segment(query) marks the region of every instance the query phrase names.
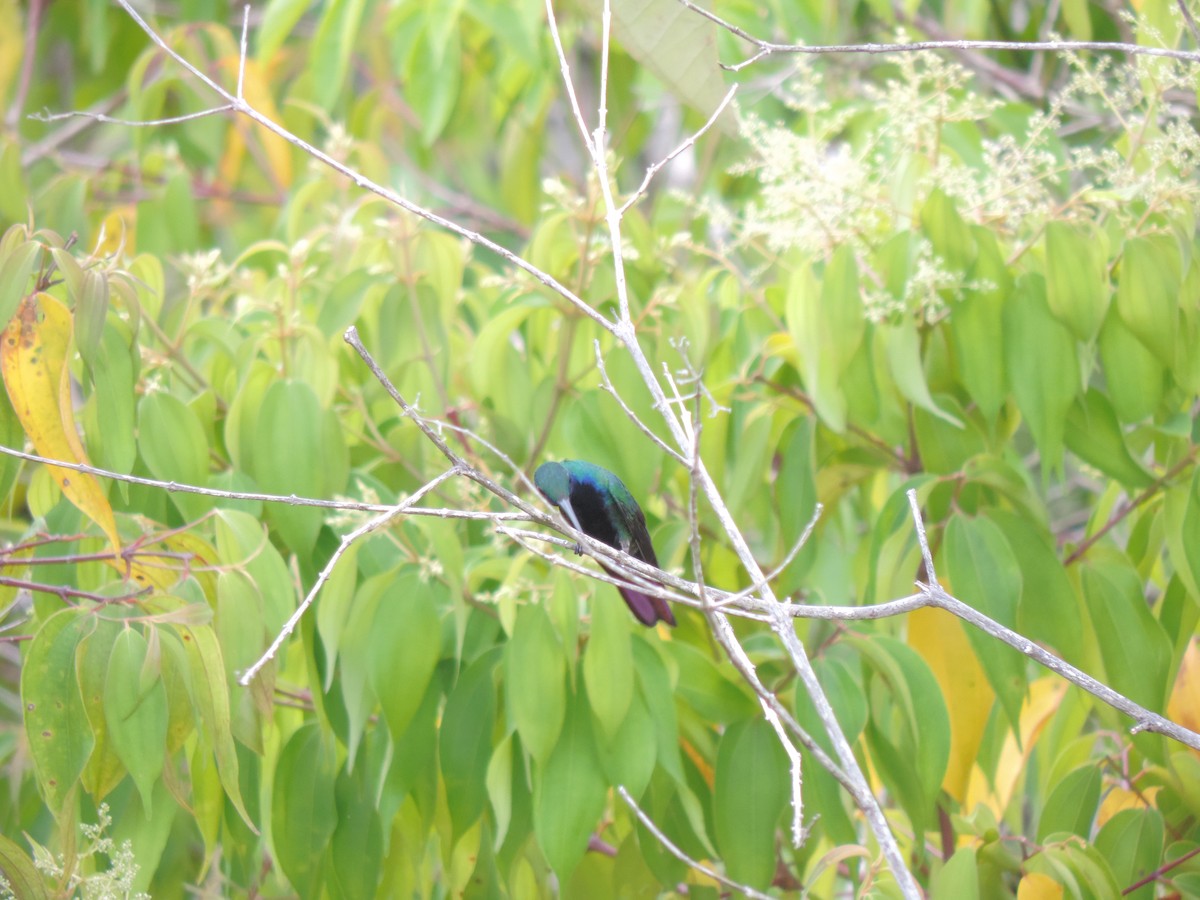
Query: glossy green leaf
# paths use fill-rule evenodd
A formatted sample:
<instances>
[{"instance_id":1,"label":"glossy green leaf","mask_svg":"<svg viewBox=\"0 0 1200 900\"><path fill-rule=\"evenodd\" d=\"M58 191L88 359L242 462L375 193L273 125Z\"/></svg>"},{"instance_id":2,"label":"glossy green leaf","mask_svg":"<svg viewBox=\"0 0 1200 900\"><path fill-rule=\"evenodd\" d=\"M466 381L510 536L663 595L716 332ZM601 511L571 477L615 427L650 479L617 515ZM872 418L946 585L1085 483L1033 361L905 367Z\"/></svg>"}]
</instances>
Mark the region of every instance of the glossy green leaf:
<instances>
[{"instance_id":1,"label":"glossy green leaf","mask_svg":"<svg viewBox=\"0 0 1200 900\"><path fill-rule=\"evenodd\" d=\"M335 900L341 897L345 900L376 895L382 865L383 839L381 824L367 777L367 766L356 765L352 774L344 767L338 771L335 783L336 826L330 838L329 851L330 864L326 880L327 886Z\"/></svg>"},{"instance_id":2,"label":"glossy green leaf","mask_svg":"<svg viewBox=\"0 0 1200 900\"><path fill-rule=\"evenodd\" d=\"M1113 307L1106 318L1099 336L1099 351L1108 394L1119 420L1126 424L1138 422L1153 414L1160 404L1164 389L1164 361L1136 338Z\"/></svg>"},{"instance_id":3,"label":"glossy green leaf","mask_svg":"<svg viewBox=\"0 0 1200 900\"><path fill-rule=\"evenodd\" d=\"M535 772L533 822L538 841L547 860L561 881L565 881L586 852L589 839L599 823L605 805L606 785L595 751L595 738L588 707L578 695L571 702L560 740L545 765Z\"/></svg>"},{"instance_id":4,"label":"glossy green leaf","mask_svg":"<svg viewBox=\"0 0 1200 900\"><path fill-rule=\"evenodd\" d=\"M676 691L681 699L708 720L726 723L742 720L752 716L758 707L738 681L733 680L731 666L718 667L710 655L691 645L674 641L664 645L664 649L678 666L679 680Z\"/></svg>"},{"instance_id":5,"label":"glossy green leaf","mask_svg":"<svg viewBox=\"0 0 1200 900\"><path fill-rule=\"evenodd\" d=\"M623 604L608 602L608 597L602 597L591 605L591 624L587 646L583 658L583 675L587 690L589 704L604 736L612 737L620 727L628 711L634 695L634 667L630 633L631 619Z\"/></svg>"},{"instance_id":6,"label":"glossy green leaf","mask_svg":"<svg viewBox=\"0 0 1200 900\"><path fill-rule=\"evenodd\" d=\"M609 738L598 732L595 734L601 766L613 786L624 786L635 797L639 797L648 785L657 761L656 727L647 704L640 694L635 692L626 715L616 733Z\"/></svg>"},{"instance_id":7,"label":"glossy green leaf","mask_svg":"<svg viewBox=\"0 0 1200 900\"><path fill-rule=\"evenodd\" d=\"M931 895L958 898L962 900L977 900L980 895L980 872L975 848L964 847L957 850L934 876Z\"/></svg>"},{"instance_id":8,"label":"glossy green leaf","mask_svg":"<svg viewBox=\"0 0 1200 900\"><path fill-rule=\"evenodd\" d=\"M539 604L526 604L518 608L513 635L504 648L505 696L508 710L524 745L538 763L544 763L558 740L566 714L567 702L565 656L544 607Z\"/></svg>"},{"instance_id":9,"label":"glossy green leaf","mask_svg":"<svg viewBox=\"0 0 1200 900\"><path fill-rule=\"evenodd\" d=\"M978 251L973 233L959 213L950 197L938 187L931 191L921 210L921 224L935 251L953 271L966 272L975 261Z\"/></svg>"},{"instance_id":10,"label":"glossy green leaf","mask_svg":"<svg viewBox=\"0 0 1200 900\"><path fill-rule=\"evenodd\" d=\"M1128 885L1142 881L1159 867L1163 860L1164 836L1164 818L1156 808L1126 809L1118 812L1102 826L1095 839L1095 848L1108 862L1119 885ZM1155 884L1151 881L1135 891L1125 895L1138 900L1151 900L1155 895Z\"/></svg>"},{"instance_id":11,"label":"glossy green leaf","mask_svg":"<svg viewBox=\"0 0 1200 900\"><path fill-rule=\"evenodd\" d=\"M486 774L492 748L492 736L496 707L493 671L498 661L498 652L494 651L479 658L460 675L457 683L447 699L439 734L439 758L446 791L446 798L456 837L462 835L479 817L486 801Z\"/></svg>"},{"instance_id":12,"label":"glossy green leaf","mask_svg":"<svg viewBox=\"0 0 1200 900\"><path fill-rule=\"evenodd\" d=\"M639 692L652 716L655 726L659 761L663 768L678 781L684 780L679 744L678 721L675 704L673 683L666 667L656 651L643 639L635 639L633 643L634 659L637 670Z\"/></svg>"},{"instance_id":13,"label":"glossy green leaf","mask_svg":"<svg viewBox=\"0 0 1200 900\"><path fill-rule=\"evenodd\" d=\"M99 361L99 350L109 309L109 285L105 276L92 268L84 272L81 286L74 308L74 332L77 346L84 361L90 366L95 366Z\"/></svg>"},{"instance_id":14,"label":"glossy green leaf","mask_svg":"<svg viewBox=\"0 0 1200 900\"><path fill-rule=\"evenodd\" d=\"M105 681L104 698L107 734L116 753L137 785L147 817L151 815L153 790L162 773L164 763L168 721L167 698L155 660L147 657L147 640L137 628L129 627L123 629L114 642Z\"/></svg>"},{"instance_id":15,"label":"glossy green leaf","mask_svg":"<svg viewBox=\"0 0 1200 900\"><path fill-rule=\"evenodd\" d=\"M135 390L138 371L130 336L123 323L119 325L109 322L103 330L96 365L90 369L94 385L95 426L87 430L88 448L95 464L101 467L125 473L130 472L137 457L135 418ZM158 441L153 441L157 450ZM181 481L185 479L172 475Z\"/></svg>"},{"instance_id":16,"label":"glossy green leaf","mask_svg":"<svg viewBox=\"0 0 1200 900\"><path fill-rule=\"evenodd\" d=\"M963 422L936 404L931 396L922 365L920 339L914 323L908 319L899 324L882 327L882 333L891 375L901 394L912 404L934 415L955 427L962 428Z\"/></svg>"},{"instance_id":17,"label":"glossy green leaf","mask_svg":"<svg viewBox=\"0 0 1200 900\"><path fill-rule=\"evenodd\" d=\"M1117 296L1117 309L1123 321L1142 344L1168 367L1174 359L1175 337L1178 327L1179 291L1182 273L1179 249L1174 237L1160 234L1133 238L1126 243L1121 259Z\"/></svg>"},{"instance_id":18,"label":"glossy green leaf","mask_svg":"<svg viewBox=\"0 0 1200 900\"><path fill-rule=\"evenodd\" d=\"M1153 616L1147 603L1142 582L1133 568L1125 560L1114 557L1097 561L1090 555L1082 566L1082 584L1096 634L1109 685L1130 699L1154 711L1162 711L1165 702L1166 676L1171 662L1171 643L1158 620Z\"/></svg>"},{"instance_id":19,"label":"glossy green leaf","mask_svg":"<svg viewBox=\"0 0 1200 900\"><path fill-rule=\"evenodd\" d=\"M78 608L67 608L48 618L35 633L21 669L21 697L26 733L39 784L50 810L56 815L64 812L64 803L71 794L84 768L94 743L76 673L76 650L94 625Z\"/></svg>"},{"instance_id":20,"label":"glossy green leaf","mask_svg":"<svg viewBox=\"0 0 1200 900\"><path fill-rule=\"evenodd\" d=\"M933 824L933 804L940 791L950 754L950 725L946 705L936 680L927 665L915 651L890 636L875 635L868 639L852 638L852 644L860 653L872 676L865 689L871 706L865 734L878 772L908 814L917 830L922 833Z\"/></svg>"},{"instance_id":21,"label":"glossy green leaf","mask_svg":"<svg viewBox=\"0 0 1200 900\"><path fill-rule=\"evenodd\" d=\"M1043 237L1046 298L1050 311L1079 341L1088 342L1095 338L1105 317L1111 294L1108 278L1106 253L1102 237L1093 226L1053 221L1047 224Z\"/></svg>"},{"instance_id":22,"label":"glossy green leaf","mask_svg":"<svg viewBox=\"0 0 1200 900\"><path fill-rule=\"evenodd\" d=\"M319 897L323 878L322 865L325 849L338 824L338 814L335 794L336 762L329 736L322 733L314 722L300 727L291 735L279 754L272 791L271 832L275 858L300 897Z\"/></svg>"},{"instance_id":23,"label":"glossy green leaf","mask_svg":"<svg viewBox=\"0 0 1200 900\"><path fill-rule=\"evenodd\" d=\"M1003 315L1006 370L1018 407L1029 426L1041 452L1044 471L1053 472L1061 470L1065 417L1080 390L1079 372L1074 339L1068 329L1052 316L1045 300L1042 279L1036 276L1026 276L1018 281L1015 292L1006 305Z\"/></svg>"},{"instance_id":24,"label":"glossy green leaf","mask_svg":"<svg viewBox=\"0 0 1200 900\"><path fill-rule=\"evenodd\" d=\"M1043 843L1050 835L1068 833L1085 838L1089 837L1100 799L1101 771L1097 766L1090 764L1076 769L1055 786L1047 799L1038 823L1037 840Z\"/></svg>"},{"instance_id":25,"label":"glossy green leaf","mask_svg":"<svg viewBox=\"0 0 1200 900\"><path fill-rule=\"evenodd\" d=\"M178 625L176 631L184 649L189 671L189 684L194 704L204 727L207 740L211 741L220 783L230 802L251 829L255 827L243 805L238 777L238 759L233 740L229 694L221 651L216 635L211 626Z\"/></svg>"},{"instance_id":26,"label":"glossy green leaf","mask_svg":"<svg viewBox=\"0 0 1200 900\"><path fill-rule=\"evenodd\" d=\"M979 290L966 291L963 299L954 306L950 315L949 328L952 343L964 386L989 422L995 419L1005 399L1005 339L1003 327L1003 312L1010 294L1012 278L993 233L977 226L973 232L978 255L970 274L972 281L980 286Z\"/></svg>"},{"instance_id":27,"label":"glossy green leaf","mask_svg":"<svg viewBox=\"0 0 1200 900\"><path fill-rule=\"evenodd\" d=\"M76 670L82 698L95 743L90 757L81 777L84 789L95 798L102 799L119 784L126 774L125 767L116 753L106 720L105 686L110 657L116 640L124 627L118 622L99 616L95 618L95 629L82 640L76 655Z\"/></svg>"},{"instance_id":28,"label":"glossy green leaf","mask_svg":"<svg viewBox=\"0 0 1200 900\"><path fill-rule=\"evenodd\" d=\"M943 552L952 593L961 600L1012 630L1017 626L1017 608L1022 588L1021 571L1002 531L987 519L956 516L947 524ZM1012 726L1016 729L1026 689L1025 660L1016 651L976 629L968 628L967 635Z\"/></svg>"},{"instance_id":29,"label":"glossy green leaf","mask_svg":"<svg viewBox=\"0 0 1200 900\"><path fill-rule=\"evenodd\" d=\"M1119 422L1106 396L1097 390L1091 389L1077 399L1068 412L1064 437L1067 446L1073 453L1130 489L1146 488L1154 479L1130 453Z\"/></svg>"},{"instance_id":30,"label":"glossy green leaf","mask_svg":"<svg viewBox=\"0 0 1200 900\"><path fill-rule=\"evenodd\" d=\"M52 895L46 884L46 879L38 872L32 859L19 845L7 837L0 835L0 872L6 880L8 888L14 897L20 900L50 900Z\"/></svg>"},{"instance_id":31,"label":"glossy green leaf","mask_svg":"<svg viewBox=\"0 0 1200 900\"><path fill-rule=\"evenodd\" d=\"M208 481L209 453L208 442L196 413L176 397L162 391L145 394L138 404L138 447L143 459L153 475L160 480L173 481L205 487ZM172 493L170 498L187 520L194 520L211 507L211 500L200 495L185 493Z\"/></svg>"},{"instance_id":32,"label":"glossy green leaf","mask_svg":"<svg viewBox=\"0 0 1200 900\"><path fill-rule=\"evenodd\" d=\"M368 661L370 683L379 701L390 733L396 741L404 734L425 695L441 652L441 626L435 599L445 591L442 586L422 582L416 567L406 567L401 575L383 593L375 609L374 622L369 638Z\"/></svg>"},{"instance_id":33,"label":"glossy green leaf","mask_svg":"<svg viewBox=\"0 0 1200 900\"><path fill-rule=\"evenodd\" d=\"M308 384L295 380L274 381L263 396L254 432L253 475L263 490L269 493L320 497L327 483L321 469L330 463L323 455L322 423L323 415L314 392ZM305 555L311 552L323 520L323 511L318 508L269 503L266 508L268 522L294 552Z\"/></svg>"},{"instance_id":34,"label":"glossy green leaf","mask_svg":"<svg viewBox=\"0 0 1200 900\"><path fill-rule=\"evenodd\" d=\"M770 885L777 866L775 831L791 796L788 759L773 728L760 718L733 724L722 736L716 760L713 793L713 817L716 842L730 879L764 890Z\"/></svg>"}]
</instances>

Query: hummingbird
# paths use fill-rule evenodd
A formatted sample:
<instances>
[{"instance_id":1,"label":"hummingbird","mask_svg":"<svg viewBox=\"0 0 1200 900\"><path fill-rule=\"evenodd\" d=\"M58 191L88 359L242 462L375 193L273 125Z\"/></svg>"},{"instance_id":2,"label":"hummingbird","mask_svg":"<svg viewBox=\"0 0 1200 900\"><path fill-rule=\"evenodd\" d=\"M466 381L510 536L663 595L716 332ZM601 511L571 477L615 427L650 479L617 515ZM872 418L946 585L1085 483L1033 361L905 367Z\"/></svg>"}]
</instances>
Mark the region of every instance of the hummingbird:
<instances>
[{"instance_id":1,"label":"hummingbird","mask_svg":"<svg viewBox=\"0 0 1200 900\"><path fill-rule=\"evenodd\" d=\"M595 464L578 460L542 463L534 474L534 485L563 515L575 528L592 538L653 566L658 564L641 508L626 487L615 474ZM672 627L677 623L666 600L645 594L631 587L618 587L619 592L635 617L648 627L661 620ZM602 561L601 567L616 578L621 576Z\"/></svg>"}]
</instances>

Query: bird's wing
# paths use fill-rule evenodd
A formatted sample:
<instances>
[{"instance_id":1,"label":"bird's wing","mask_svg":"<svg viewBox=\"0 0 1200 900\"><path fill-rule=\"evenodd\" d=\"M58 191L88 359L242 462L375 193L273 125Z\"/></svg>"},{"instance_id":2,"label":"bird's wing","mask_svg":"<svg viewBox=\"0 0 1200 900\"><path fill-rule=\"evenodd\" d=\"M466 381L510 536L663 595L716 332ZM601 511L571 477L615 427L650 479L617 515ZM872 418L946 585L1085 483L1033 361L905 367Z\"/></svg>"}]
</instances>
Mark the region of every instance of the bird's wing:
<instances>
[{"instance_id":1,"label":"bird's wing","mask_svg":"<svg viewBox=\"0 0 1200 900\"><path fill-rule=\"evenodd\" d=\"M612 508L616 515L620 517L630 538L628 547L622 548L637 559L658 567L656 555L650 538L644 516L640 508L635 503L631 504L613 503Z\"/></svg>"}]
</instances>

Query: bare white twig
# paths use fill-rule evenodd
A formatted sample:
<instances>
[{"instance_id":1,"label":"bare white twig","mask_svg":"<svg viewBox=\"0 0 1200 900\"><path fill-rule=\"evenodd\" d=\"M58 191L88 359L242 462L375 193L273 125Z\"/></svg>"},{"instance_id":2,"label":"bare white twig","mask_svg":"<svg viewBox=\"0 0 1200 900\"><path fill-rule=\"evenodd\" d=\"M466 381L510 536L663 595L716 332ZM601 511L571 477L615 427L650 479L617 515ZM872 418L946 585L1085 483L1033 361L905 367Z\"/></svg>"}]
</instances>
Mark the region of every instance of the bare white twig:
<instances>
[{"instance_id":1,"label":"bare white twig","mask_svg":"<svg viewBox=\"0 0 1200 900\"><path fill-rule=\"evenodd\" d=\"M690 867L728 887L756 900L774 900L769 895L762 893L751 887L739 883L693 859L673 842L638 805L624 785L620 785L617 789L622 798L630 807L639 820L668 851Z\"/></svg>"},{"instance_id":2,"label":"bare white twig","mask_svg":"<svg viewBox=\"0 0 1200 900\"><path fill-rule=\"evenodd\" d=\"M1200 751L1200 734L1183 727L1134 702L1024 637L949 594L931 577L930 584L917 583L929 605L943 609L973 625L985 633L1000 640L1114 708L1136 720L1131 733L1149 731L1162 734ZM928 574L933 575L931 557L915 490L908 490L907 495L912 509L922 553L929 559L926 564Z\"/></svg>"},{"instance_id":3,"label":"bare white twig","mask_svg":"<svg viewBox=\"0 0 1200 900\"><path fill-rule=\"evenodd\" d=\"M595 354L597 367L601 377L602 388L613 396L628 419L654 443L667 454L683 465L688 465L688 460L683 454L671 447L655 433L646 424L624 401L609 378L601 351L598 339L594 344Z\"/></svg>"},{"instance_id":4,"label":"bare white twig","mask_svg":"<svg viewBox=\"0 0 1200 900\"><path fill-rule=\"evenodd\" d=\"M370 520L342 537L339 547L333 553L304 599L289 618L268 648L237 680L243 687L248 686L261 669L273 658L315 599L322 586L326 583L343 554L357 540L387 525L423 496L427 494L449 478L464 474L458 467L452 467L424 485L408 498L386 512Z\"/></svg>"},{"instance_id":5,"label":"bare white twig","mask_svg":"<svg viewBox=\"0 0 1200 900\"><path fill-rule=\"evenodd\" d=\"M965 40L930 41L883 44L877 43L865 43L852 45L814 45L774 43L760 39L690 0L677 0L685 7L752 45L757 50L752 56L740 63L721 66L727 70L736 72L768 56L776 54L882 54L922 52L944 50L967 51L1010 51L1059 52L1095 51L1170 58L1200 63L1200 52L1151 47L1131 43L1090 41L1011 41Z\"/></svg>"},{"instance_id":6,"label":"bare white twig","mask_svg":"<svg viewBox=\"0 0 1200 900\"><path fill-rule=\"evenodd\" d=\"M663 158L649 166L640 185L621 207L618 212L621 217L646 193L652 180L661 169L686 150L694 145L714 124L732 100L741 85L735 83L728 91L705 123Z\"/></svg>"}]
</instances>

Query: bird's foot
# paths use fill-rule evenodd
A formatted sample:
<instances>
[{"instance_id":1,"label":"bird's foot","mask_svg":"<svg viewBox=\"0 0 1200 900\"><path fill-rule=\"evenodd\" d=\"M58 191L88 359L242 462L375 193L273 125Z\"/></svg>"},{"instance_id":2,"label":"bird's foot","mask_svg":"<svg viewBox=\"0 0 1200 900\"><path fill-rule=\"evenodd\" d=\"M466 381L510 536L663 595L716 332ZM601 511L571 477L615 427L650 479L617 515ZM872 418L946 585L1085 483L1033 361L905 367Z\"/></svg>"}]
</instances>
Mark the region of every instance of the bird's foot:
<instances>
[{"instance_id":1,"label":"bird's foot","mask_svg":"<svg viewBox=\"0 0 1200 900\"><path fill-rule=\"evenodd\" d=\"M576 542L572 548L575 554L575 555L579 556L583 554L583 547L581 543Z\"/></svg>"}]
</instances>

